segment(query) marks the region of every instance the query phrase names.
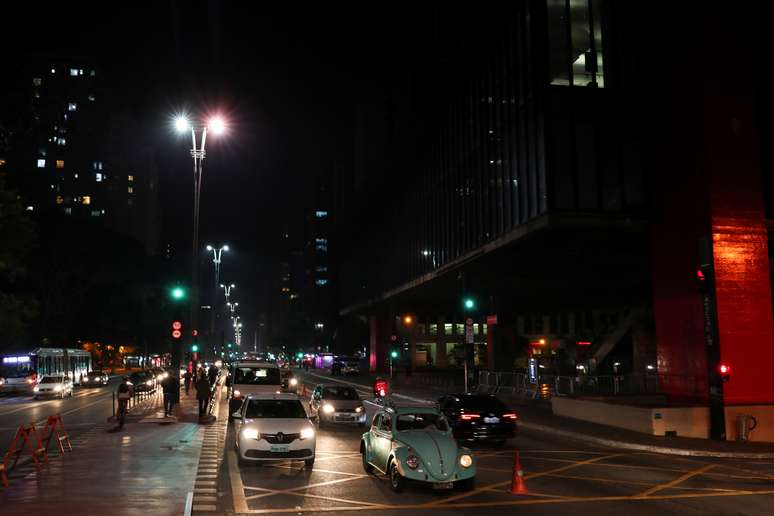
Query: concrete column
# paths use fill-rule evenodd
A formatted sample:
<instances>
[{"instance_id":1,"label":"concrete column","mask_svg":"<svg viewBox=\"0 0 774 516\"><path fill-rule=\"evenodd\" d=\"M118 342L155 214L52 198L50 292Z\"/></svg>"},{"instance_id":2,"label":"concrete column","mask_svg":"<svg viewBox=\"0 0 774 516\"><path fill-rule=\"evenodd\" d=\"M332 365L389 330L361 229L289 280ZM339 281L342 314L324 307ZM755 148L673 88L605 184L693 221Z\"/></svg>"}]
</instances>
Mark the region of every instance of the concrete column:
<instances>
[{"instance_id":1,"label":"concrete column","mask_svg":"<svg viewBox=\"0 0 774 516\"><path fill-rule=\"evenodd\" d=\"M446 368L448 365L446 354L446 347L444 325L446 321L444 316L437 316L438 330L436 337L436 355L434 358L434 362L438 368Z\"/></svg>"}]
</instances>

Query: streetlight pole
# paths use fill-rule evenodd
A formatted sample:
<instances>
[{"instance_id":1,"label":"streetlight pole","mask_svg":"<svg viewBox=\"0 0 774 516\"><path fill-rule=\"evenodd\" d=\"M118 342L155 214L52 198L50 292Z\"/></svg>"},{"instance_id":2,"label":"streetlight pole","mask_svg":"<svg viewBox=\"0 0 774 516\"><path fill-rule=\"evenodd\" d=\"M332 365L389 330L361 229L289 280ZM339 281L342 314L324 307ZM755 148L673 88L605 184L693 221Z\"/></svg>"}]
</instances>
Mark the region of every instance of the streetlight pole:
<instances>
[{"instance_id":1,"label":"streetlight pole","mask_svg":"<svg viewBox=\"0 0 774 516\"><path fill-rule=\"evenodd\" d=\"M216 317L217 295L220 271L221 257L223 251L229 252L229 245L224 245L219 248L215 248L211 245L207 245L205 250L213 252L213 260L215 272L215 278L212 297L211 317L210 326L210 336L211 342L210 344L214 353L216 352L215 347L215 321Z\"/></svg>"},{"instance_id":2,"label":"streetlight pole","mask_svg":"<svg viewBox=\"0 0 774 516\"><path fill-rule=\"evenodd\" d=\"M176 118L175 125L178 132L183 133L190 129L192 141L192 147L190 151L194 165L194 201L192 249L191 293L190 316L190 327L193 334L198 332L199 291L198 282L199 248L198 236L199 230L199 211L201 192L201 183L203 172L203 162L206 155L205 150L208 127L216 134L225 132L225 124L220 117L213 117L201 130L201 144L197 149L196 129L194 125L190 123L186 117L181 115ZM174 365L179 366L179 362L182 357L179 351L173 358ZM197 337L193 337L194 343Z\"/></svg>"}]
</instances>

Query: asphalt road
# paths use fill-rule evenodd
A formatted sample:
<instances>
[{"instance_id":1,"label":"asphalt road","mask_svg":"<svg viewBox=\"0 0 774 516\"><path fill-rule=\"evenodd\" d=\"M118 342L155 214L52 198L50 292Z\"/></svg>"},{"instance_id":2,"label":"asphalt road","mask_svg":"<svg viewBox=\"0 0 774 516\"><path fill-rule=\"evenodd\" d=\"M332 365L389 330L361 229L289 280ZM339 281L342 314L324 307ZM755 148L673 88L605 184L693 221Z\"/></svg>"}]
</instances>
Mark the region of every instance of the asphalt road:
<instances>
[{"instance_id":1,"label":"asphalt road","mask_svg":"<svg viewBox=\"0 0 774 516\"><path fill-rule=\"evenodd\" d=\"M193 513L258 514L353 512L375 514L501 514L505 511L535 514L565 514L570 513L617 514L770 514L774 499L774 461L751 461L685 458L596 447L523 431L503 448L473 447L479 460L476 489L470 492L432 491L421 485L411 486L399 494L392 492L385 476L364 473L358 448L363 428L345 426L319 429L317 440L317 458L312 471L306 470L301 462L283 462L270 465L238 467L233 449L233 428L229 426L217 455L224 458L218 469L217 480L212 482L215 503L207 510ZM510 493L513 460L517 449L520 453L527 493L516 495Z\"/></svg>"},{"instance_id":2,"label":"asphalt road","mask_svg":"<svg viewBox=\"0 0 774 516\"><path fill-rule=\"evenodd\" d=\"M45 423L47 417L58 413L62 415L62 419L69 435L75 436L91 427L98 422L104 422L112 413L112 397L111 393L115 390L118 380L114 378L106 387L75 387L72 397L34 400L32 395L6 395L0 398L0 453L4 453L10 445L19 426L35 422L40 430Z\"/></svg>"}]
</instances>

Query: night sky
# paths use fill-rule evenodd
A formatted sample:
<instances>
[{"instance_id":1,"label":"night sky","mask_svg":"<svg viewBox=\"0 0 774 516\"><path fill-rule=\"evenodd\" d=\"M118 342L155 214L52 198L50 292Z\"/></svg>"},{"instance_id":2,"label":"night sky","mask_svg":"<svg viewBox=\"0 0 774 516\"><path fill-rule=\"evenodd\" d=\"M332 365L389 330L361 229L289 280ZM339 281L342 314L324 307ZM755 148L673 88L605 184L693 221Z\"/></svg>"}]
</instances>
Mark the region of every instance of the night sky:
<instances>
[{"instance_id":1,"label":"night sky","mask_svg":"<svg viewBox=\"0 0 774 516\"><path fill-rule=\"evenodd\" d=\"M351 159L353 100L363 93L398 34L399 9L389 13L328 7L270 6L262 2L182 2L168 1L142 7L119 7L108 3L78 7L71 3L52 3L43 7L32 4L17 11L4 47L11 61L22 60L29 54L96 57L109 103L118 111L129 111L137 119L141 139L155 146L161 184L163 243L171 243L177 252L189 254L192 212L192 164L188 153L190 141L171 132L170 117L183 108L190 113L222 112L229 120L230 135L222 140L208 139L202 192L200 242L205 243L229 243L235 251L223 264L223 279L243 285L240 301L259 307L267 301L249 297L265 297L272 283L268 272L277 255L277 239L284 221L295 222L314 188L316 176L334 163Z\"/></svg>"}]
</instances>

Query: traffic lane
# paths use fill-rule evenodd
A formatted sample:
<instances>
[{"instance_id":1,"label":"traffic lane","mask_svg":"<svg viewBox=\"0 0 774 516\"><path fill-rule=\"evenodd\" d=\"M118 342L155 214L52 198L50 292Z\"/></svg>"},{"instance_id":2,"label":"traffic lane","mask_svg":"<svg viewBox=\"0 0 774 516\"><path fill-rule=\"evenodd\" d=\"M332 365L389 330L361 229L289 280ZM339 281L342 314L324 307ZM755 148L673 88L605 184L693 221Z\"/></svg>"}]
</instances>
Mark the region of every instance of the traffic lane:
<instances>
[{"instance_id":1,"label":"traffic lane","mask_svg":"<svg viewBox=\"0 0 774 516\"><path fill-rule=\"evenodd\" d=\"M565 442L540 434L522 433L505 447L474 446L478 460L477 489L471 492L432 491L421 485L410 486L404 493L393 493L383 475L365 475L359 452L359 442L363 429L341 426L318 431L317 456L313 471L306 470L300 462L286 462L261 466L246 466L239 470L245 507L250 513L314 511L403 512L460 512L493 513L520 505L530 505L529 512L552 514L565 513L570 510L592 510L601 514L619 514L624 511L636 514L701 512L719 506L754 515L774 502L774 484L766 472L767 462L740 465L722 460L700 460L600 448ZM514 495L509 492L517 444L528 492L523 495Z\"/></svg>"},{"instance_id":2,"label":"traffic lane","mask_svg":"<svg viewBox=\"0 0 774 516\"><path fill-rule=\"evenodd\" d=\"M112 393L115 386L111 383L107 386L92 388L75 388L72 398L58 399L46 399L34 400L31 395L27 396L18 396L5 399L6 403L0 405L0 448L8 445L12 441L19 426L34 423L44 424L47 417L58 413L62 415L65 428L69 434L74 435L98 422L102 422L112 414Z\"/></svg>"}]
</instances>

